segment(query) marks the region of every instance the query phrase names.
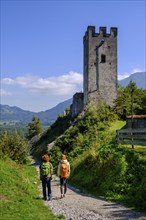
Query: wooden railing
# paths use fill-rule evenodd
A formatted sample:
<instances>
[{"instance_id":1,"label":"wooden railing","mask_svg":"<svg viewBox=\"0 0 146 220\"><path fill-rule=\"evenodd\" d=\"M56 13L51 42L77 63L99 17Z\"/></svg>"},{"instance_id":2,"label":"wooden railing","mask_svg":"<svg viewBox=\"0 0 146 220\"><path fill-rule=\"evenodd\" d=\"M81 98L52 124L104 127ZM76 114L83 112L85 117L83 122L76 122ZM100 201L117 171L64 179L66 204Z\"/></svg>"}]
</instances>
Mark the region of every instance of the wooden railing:
<instances>
[{"instance_id":1,"label":"wooden railing","mask_svg":"<svg viewBox=\"0 0 146 220\"><path fill-rule=\"evenodd\" d=\"M146 129L120 129L122 130L117 130L117 142L123 144L128 144L135 145L146 146Z\"/></svg>"}]
</instances>

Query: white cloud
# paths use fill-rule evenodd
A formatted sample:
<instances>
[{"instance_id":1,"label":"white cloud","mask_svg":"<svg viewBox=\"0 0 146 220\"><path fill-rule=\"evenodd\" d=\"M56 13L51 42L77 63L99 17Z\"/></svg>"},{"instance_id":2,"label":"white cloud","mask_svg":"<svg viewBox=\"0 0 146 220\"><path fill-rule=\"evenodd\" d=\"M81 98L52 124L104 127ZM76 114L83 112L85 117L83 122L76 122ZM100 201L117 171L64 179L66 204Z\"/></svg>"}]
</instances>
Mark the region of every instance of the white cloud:
<instances>
[{"instance_id":1,"label":"white cloud","mask_svg":"<svg viewBox=\"0 0 146 220\"><path fill-rule=\"evenodd\" d=\"M131 74L126 72L124 73L123 73L119 75L118 76L118 80L121 80L126 78L130 76Z\"/></svg>"},{"instance_id":2,"label":"white cloud","mask_svg":"<svg viewBox=\"0 0 146 220\"><path fill-rule=\"evenodd\" d=\"M11 85L15 84L15 81L13 79L9 78L5 78L0 81L4 84Z\"/></svg>"},{"instance_id":3,"label":"white cloud","mask_svg":"<svg viewBox=\"0 0 146 220\"><path fill-rule=\"evenodd\" d=\"M10 96L13 95L9 92L2 89L0 89L0 96Z\"/></svg>"},{"instance_id":4,"label":"white cloud","mask_svg":"<svg viewBox=\"0 0 146 220\"><path fill-rule=\"evenodd\" d=\"M121 80L128 77L132 74L137 72L141 72L145 71L138 68L136 68L128 72L122 73L118 75L118 80Z\"/></svg>"},{"instance_id":5,"label":"white cloud","mask_svg":"<svg viewBox=\"0 0 146 220\"><path fill-rule=\"evenodd\" d=\"M72 95L76 92L79 92L82 88L83 81L83 77L82 74L75 72L72 71L67 74L62 75L54 77L43 78L36 76L30 75L19 76L14 79L8 78L6 78L2 79L2 84L12 85L16 85L28 90L34 93L40 93L52 95Z\"/></svg>"}]
</instances>

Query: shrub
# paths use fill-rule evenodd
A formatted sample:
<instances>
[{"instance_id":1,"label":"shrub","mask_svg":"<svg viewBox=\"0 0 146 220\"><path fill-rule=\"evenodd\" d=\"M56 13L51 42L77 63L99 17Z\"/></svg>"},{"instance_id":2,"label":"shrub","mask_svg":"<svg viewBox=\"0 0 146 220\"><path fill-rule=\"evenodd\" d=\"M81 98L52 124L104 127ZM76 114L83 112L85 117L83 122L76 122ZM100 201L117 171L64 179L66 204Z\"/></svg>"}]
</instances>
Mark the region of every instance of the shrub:
<instances>
[{"instance_id":1,"label":"shrub","mask_svg":"<svg viewBox=\"0 0 146 220\"><path fill-rule=\"evenodd\" d=\"M2 157L8 156L8 157L17 162L21 164L24 163L26 163L28 159L28 144L25 138L20 137L17 133L13 134L5 133L1 135L0 144L0 149L1 149L0 153Z\"/></svg>"}]
</instances>

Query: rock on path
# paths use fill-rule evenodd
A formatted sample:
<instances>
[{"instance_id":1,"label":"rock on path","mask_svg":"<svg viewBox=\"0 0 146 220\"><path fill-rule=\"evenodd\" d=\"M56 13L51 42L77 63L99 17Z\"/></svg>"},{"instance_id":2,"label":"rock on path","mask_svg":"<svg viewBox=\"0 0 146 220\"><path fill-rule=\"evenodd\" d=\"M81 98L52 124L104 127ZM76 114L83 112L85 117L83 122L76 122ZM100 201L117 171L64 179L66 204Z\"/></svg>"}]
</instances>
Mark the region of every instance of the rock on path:
<instances>
[{"instance_id":1,"label":"rock on path","mask_svg":"<svg viewBox=\"0 0 146 220\"><path fill-rule=\"evenodd\" d=\"M65 216L66 220L146 220L146 215L143 213L132 211L132 210L114 202L109 202L104 199L92 197L93 196L82 194L78 191L80 190L75 189L72 187L68 187L68 190L65 198L61 199L60 198L59 178L53 177L52 184L52 200L50 201L44 201L45 205L49 206L53 212L53 213L58 215L62 214ZM42 192L41 185L40 186L40 190L42 194Z\"/></svg>"}]
</instances>

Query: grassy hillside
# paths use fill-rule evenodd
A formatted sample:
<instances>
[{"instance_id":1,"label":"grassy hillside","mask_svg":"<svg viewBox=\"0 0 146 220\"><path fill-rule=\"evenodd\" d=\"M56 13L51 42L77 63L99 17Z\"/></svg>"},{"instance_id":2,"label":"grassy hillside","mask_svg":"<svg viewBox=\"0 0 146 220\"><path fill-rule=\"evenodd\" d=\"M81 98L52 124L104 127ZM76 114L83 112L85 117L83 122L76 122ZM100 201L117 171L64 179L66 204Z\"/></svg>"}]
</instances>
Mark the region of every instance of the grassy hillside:
<instances>
[{"instance_id":1,"label":"grassy hillside","mask_svg":"<svg viewBox=\"0 0 146 220\"><path fill-rule=\"evenodd\" d=\"M146 151L145 147L135 146L135 150L133 151L130 146L125 146L117 144L114 139L110 140L108 136L106 142L107 143L99 144L98 140L95 144L91 145L89 149L85 151L77 157L71 159L72 169L72 174L70 179L70 183L75 186L76 186L82 190L97 196L104 197L110 200L115 200L123 203L127 206L131 207L138 210L145 211L146 213L146 203L145 199L146 191Z\"/></svg>"},{"instance_id":2,"label":"grassy hillside","mask_svg":"<svg viewBox=\"0 0 146 220\"><path fill-rule=\"evenodd\" d=\"M44 143L47 144L47 140L49 140L53 137L55 137L56 131L60 131L62 128L62 136L58 138L54 146L50 152L52 156L51 161L55 170L57 170L57 168L61 153L65 153L66 154L71 165L71 175L69 181L69 183L75 186L85 192L88 192L97 196L103 196L111 200L116 200L125 204L138 210L146 211L146 202L144 196L146 193L146 147L135 146L135 150L133 151L130 146L125 146L117 144L116 139L116 129L119 129L125 125L125 122L117 120L117 115L105 106L103 106L96 110L89 107L88 111L84 114L75 119L70 129L63 130L62 124L56 122L56 125L49 129L48 136L44 136L42 140L33 148L36 153L35 156L40 156L40 152L45 152ZM50 137L49 134L53 134Z\"/></svg>"},{"instance_id":3,"label":"grassy hillside","mask_svg":"<svg viewBox=\"0 0 146 220\"><path fill-rule=\"evenodd\" d=\"M1 211L1 219L6 220L10 220L8 219L15 220L45 220L52 219L50 220L64 219L62 216L58 217L54 216L50 210L43 204L43 200L40 197L38 191L38 181L36 169L29 165L22 166L17 164L13 161L5 158L5 159L0 161L1 165L1 173L0 177L1 187L1 205L0 203Z\"/></svg>"}]
</instances>

